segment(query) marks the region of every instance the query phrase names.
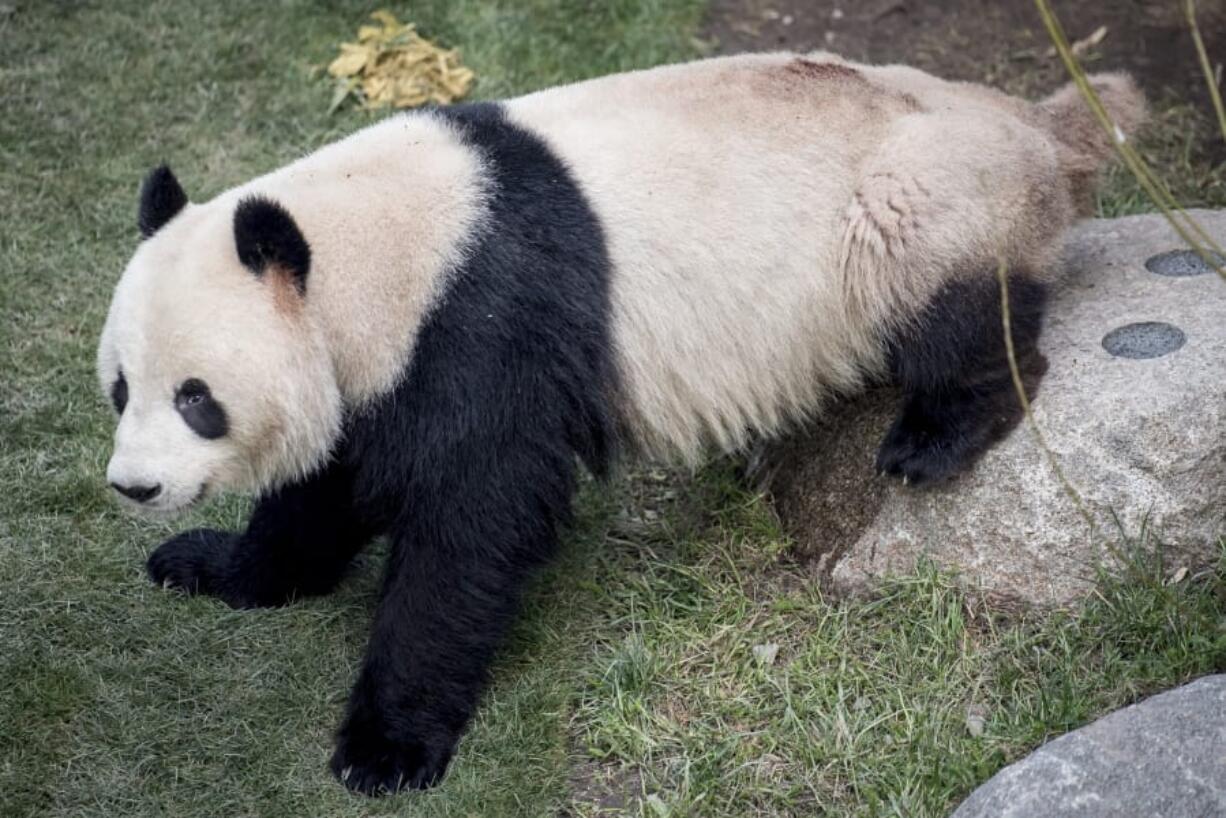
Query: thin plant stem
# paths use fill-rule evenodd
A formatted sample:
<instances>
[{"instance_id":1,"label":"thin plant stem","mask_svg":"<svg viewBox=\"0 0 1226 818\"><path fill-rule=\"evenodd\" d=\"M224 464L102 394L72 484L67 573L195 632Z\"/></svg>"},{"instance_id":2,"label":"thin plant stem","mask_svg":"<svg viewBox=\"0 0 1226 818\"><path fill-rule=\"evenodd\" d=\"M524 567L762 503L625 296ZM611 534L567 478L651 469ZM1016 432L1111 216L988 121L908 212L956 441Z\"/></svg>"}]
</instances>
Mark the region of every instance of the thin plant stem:
<instances>
[{"instance_id":1,"label":"thin plant stem","mask_svg":"<svg viewBox=\"0 0 1226 818\"><path fill-rule=\"evenodd\" d=\"M1070 500L1087 523L1093 536L1096 529L1095 521L1085 504L1080 494L1062 469L1054 452L1048 444L1034 417L1017 361L1011 327L1011 318L1006 261L1002 258L998 264L997 275L1000 287L1001 310L1004 338L1009 368L1015 390L1026 420L1039 446Z\"/></svg>"}]
</instances>

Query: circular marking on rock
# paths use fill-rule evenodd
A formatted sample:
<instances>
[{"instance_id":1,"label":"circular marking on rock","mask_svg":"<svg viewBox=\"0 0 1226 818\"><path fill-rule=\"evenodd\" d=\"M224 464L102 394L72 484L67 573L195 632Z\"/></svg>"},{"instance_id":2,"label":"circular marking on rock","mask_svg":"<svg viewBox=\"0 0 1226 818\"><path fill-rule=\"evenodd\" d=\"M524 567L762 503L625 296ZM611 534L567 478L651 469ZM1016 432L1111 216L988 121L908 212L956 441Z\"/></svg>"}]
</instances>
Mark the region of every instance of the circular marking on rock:
<instances>
[{"instance_id":1,"label":"circular marking on rock","mask_svg":"<svg viewBox=\"0 0 1226 818\"><path fill-rule=\"evenodd\" d=\"M1169 277L1191 277L1211 273L1215 271L1199 254L1192 250L1173 250L1153 256L1146 260L1145 265L1146 269L1153 273ZM1226 259L1215 253L1210 253L1210 258L1219 266L1226 265Z\"/></svg>"},{"instance_id":2,"label":"circular marking on rock","mask_svg":"<svg viewBox=\"0 0 1226 818\"><path fill-rule=\"evenodd\" d=\"M1160 357L1175 351L1182 347L1186 341L1185 333L1174 325L1163 322L1138 322L1119 327L1106 334L1102 340L1102 347L1113 356L1131 359L1147 359Z\"/></svg>"}]
</instances>

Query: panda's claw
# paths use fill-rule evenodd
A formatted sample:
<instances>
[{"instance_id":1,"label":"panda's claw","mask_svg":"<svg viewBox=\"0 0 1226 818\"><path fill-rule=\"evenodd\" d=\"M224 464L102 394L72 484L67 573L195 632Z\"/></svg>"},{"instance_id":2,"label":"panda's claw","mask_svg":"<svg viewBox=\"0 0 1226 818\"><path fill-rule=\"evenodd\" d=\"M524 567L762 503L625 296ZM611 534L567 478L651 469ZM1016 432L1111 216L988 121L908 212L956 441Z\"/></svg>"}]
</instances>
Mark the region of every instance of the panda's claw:
<instances>
[{"instance_id":1,"label":"panda's claw","mask_svg":"<svg viewBox=\"0 0 1226 818\"><path fill-rule=\"evenodd\" d=\"M942 438L922 437L908 434L906 430L894 428L882 443L877 456L877 468L882 476L898 478L902 485L911 488L928 485L946 480L956 475L963 465L962 459L952 455L951 449Z\"/></svg>"},{"instance_id":2,"label":"panda's claw","mask_svg":"<svg viewBox=\"0 0 1226 818\"><path fill-rule=\"evenodd\" d=\"M409 736L391 738L378 725L378 719L351 716L339 732L330 766L337 778L349 789L360 794L371 796L393 793L406 789L427 789L442 780L452 755L454 742L446 741L436 746Z\"/></svg>"}]
</instances>

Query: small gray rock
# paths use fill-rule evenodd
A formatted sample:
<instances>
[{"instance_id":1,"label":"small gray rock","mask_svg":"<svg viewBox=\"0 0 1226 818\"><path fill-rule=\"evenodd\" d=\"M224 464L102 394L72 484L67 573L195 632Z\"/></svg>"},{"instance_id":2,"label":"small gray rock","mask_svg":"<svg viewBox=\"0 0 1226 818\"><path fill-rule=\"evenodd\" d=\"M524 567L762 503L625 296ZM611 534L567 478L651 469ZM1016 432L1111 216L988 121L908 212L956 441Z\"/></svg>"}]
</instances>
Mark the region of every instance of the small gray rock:
<instances>
[{"instance_id":1,"label":"small gray rock","mask_svg":"<svg viewBox=\"0 0 1226 818\"><path fill-rule=\"evenodd\" d=\"M1192 250L1173 250L1156 255L1146 260L1145 265L1148 270L1156 274L1174 277L1183 277L1210 274L1214 272L1214 268L1199 254ZM1209 253L1209 260L1216 266L1220 267L1226 264L1226 260L1214 253Z\"/></svg>"},{"instance_id":2,"label":"small gray rock","mask_svg":"<svg viewBox=\"0 0 1226 818\"><path fill-rule=\"evenodd\" d=\"M1204 678L1123 709L1046 744L1022 760L1002 770L978 789L954 812L952 818L1198 818L1226 817L1226 674Z\"/></svg>"},{"instance_id":3,"label":"small gray rock","mask_svg":"<svg viewBox=\"0 0 1226 818\"><path fill-rule=\"evenodd\" d=\"M1183 331L1171 324L1164 322L1148 321L1128 324L1117 328L1105 334L1102 344L1105 350L1113 356L1135 359L1157 358L1175 351L1182 347L1186 341L1186 336Z\"/></svg>"},{"instance_id":4,"label":"small gray rock","mask_svg":"<svg viewBox=\"0 0 1226 818\"><path fill-rule=\"evenodd\" d=\"M1064 257L1069 273L1053 294L1040 348L1050 364L1033 404L1035 418L1069 480L1078 489L1095 524L1095 536L1068 496L1027 424L1022 423L965 474L945 485L916 491L874 474L874 452L898 407L898 396L884 389L835 408L823 422L760 451L758 471L801 555L809 557L819 579L837 594L870 591L884 576L911 572L922 557L959 573L969 586L998 601L1045 605L1067 604L1093 589L1098 566L1113 567L1121 531L1133 538L1144 529L1162 540L1170 567L1195 569L1216 561L1218 538L1226 534L1226 283L1216 274L1156 274L1145 263L1166 254L1166 264L1204 264L1173 253L1182 243L1160 214L1086 222L1071 232ZM1192 211L1192 215L1219 243L1226 243L1226 211Z\"/></svg>"}]
</instances>

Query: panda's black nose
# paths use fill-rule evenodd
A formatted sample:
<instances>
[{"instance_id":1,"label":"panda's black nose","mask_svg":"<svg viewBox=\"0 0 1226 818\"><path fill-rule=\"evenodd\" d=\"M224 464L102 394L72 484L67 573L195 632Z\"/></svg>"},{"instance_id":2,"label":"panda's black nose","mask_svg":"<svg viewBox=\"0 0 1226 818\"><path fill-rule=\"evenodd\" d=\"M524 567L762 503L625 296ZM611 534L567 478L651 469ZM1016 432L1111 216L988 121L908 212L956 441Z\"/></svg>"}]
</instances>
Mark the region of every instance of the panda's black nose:
<instances>
[{"instance_id":1,"label":"panda's black nose","mask_svg":"<svg viewBox=\"0 0 1226 818\"><path fill-rule=\"evenodd\" d=\"M143 503L147 502L157 496L160 492L162 487L159 483L151 486L135 485L123 485L113 482L110 485L117 491L123 495L137 502Z\"/></svg>"}]
</instances>

